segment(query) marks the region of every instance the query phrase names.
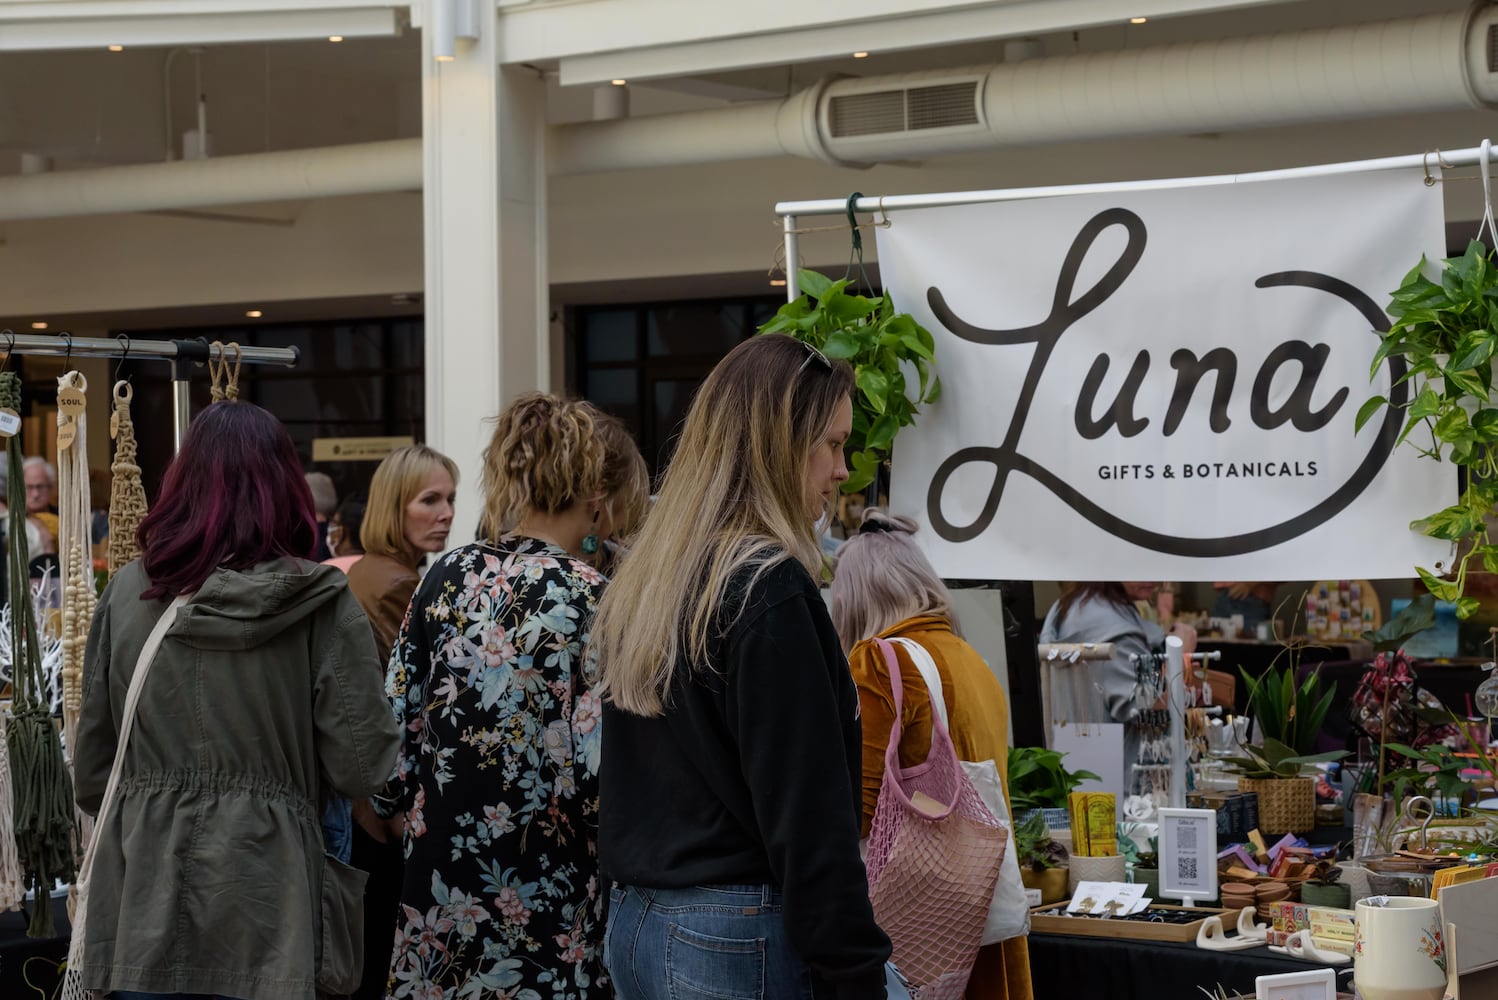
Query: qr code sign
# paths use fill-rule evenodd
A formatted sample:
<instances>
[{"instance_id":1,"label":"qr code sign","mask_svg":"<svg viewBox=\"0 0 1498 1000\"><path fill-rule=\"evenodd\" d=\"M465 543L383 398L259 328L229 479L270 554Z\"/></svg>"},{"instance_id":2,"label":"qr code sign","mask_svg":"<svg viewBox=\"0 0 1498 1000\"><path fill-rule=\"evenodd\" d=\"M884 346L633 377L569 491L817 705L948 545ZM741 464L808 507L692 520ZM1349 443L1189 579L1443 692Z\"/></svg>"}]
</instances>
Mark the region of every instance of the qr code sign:
<instances>
[{"instance_id":1,"label":"qr code sign","mask_svg":"<svg viewBox=\"0 0 1498 1000\"><path fill-rule=\"evenodd\" d=\"M1198 878L1198 859L1194 857L1178 857L1177 862L1177 879L1182 882L1195 882Z\"/></svg>"},{"instance_id":2,"label":"qr code sign","mask_svg":"<svg viewBox=\"0 0 1498 1000\"><path fill-rule=\"evenodd\" d=\"M1178 845L1181 850L1197 850L1197 829L1195 824L1187 824L1182 824L1178 829Z\"/></svg>"}]
</instances>

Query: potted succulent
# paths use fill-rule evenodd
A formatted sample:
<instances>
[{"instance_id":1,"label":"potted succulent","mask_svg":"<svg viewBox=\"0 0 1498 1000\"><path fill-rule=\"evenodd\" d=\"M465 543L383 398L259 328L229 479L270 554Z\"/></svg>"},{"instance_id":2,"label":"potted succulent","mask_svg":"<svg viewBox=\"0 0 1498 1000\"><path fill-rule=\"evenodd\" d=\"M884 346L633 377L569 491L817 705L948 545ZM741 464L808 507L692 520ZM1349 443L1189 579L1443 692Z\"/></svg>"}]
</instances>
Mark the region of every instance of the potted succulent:
<instances>
[{"instance_id":1,"label":"potted succulent","mask_svg":"<svg viewBox=\"0 0 1498 1000\"><path fill-rule=\"evenodd\" d=\"M858 391L854 398L852 433L848 440L850 475L841 488L844 493L855 493L875 488L880 469L888 465L894 439L901 428L912 425L921 405L937 402L941 392L941 380L933 374L934 339L910 314L897 312L887 292L875 298L851 293L848 280L835 281L817 272L803 269L797 274L802 295L783 306L758 332L786 334L817 348L829 358L846 361L853 367ZM913 373L917 384L914 398L909 397L907 375Z\"/></svg>"},{"instance_id":2,"label":"potted succulent","mask_svg":"<svg viewBox=\"0 0 1498 1000\"><path fill-rule=\"evenodd\" d=\"M1122 836L1119 840L1119 848L1129 862L1133 883L1146 885L1145 896L1153 899L1158 895L1159 873L1158 850L1158 836L1150 836L1148 840L1148 850L1141 850L1132 838Z\"/></svg>"},{"instance_id":3,"label":"potted succulent","mask_svg":"<svg viewBox=\"0 0 1498 1000\"><path fill-rule=\"evenodd\" d=\"M1042 905L1057 902L1066 898L1069 854L1065 846L1051 837L1042 812L1033 810L1027 818L1015 825L1013 840L1022 880L1026 888L1040 891Z\"/></svg>"},{"instance_id":4,"label":"potted succulent","mask_svg":"<svg viewBox=\"0 0 1498 1000\"><path fill-rule=\"evenodd\" d=\"M1099 776L1089 771L1069 771L1062 764L1064 753L1040 747L1009 747L1007 763L1007 777L1012 814L1021 822L1032 812L1042 813L1048 829L1069 829L1068 797L1084 780L1100 780Z\"/></svg>"},{"instance_id":5,"label":"potted succulent","mask_svg":"<svg viewBox=\"0 0 1498 1000\"><path fill-rule=\"evenodd\" d=\"M1345 909L1351 906L1351 891L1349 886L1340 883L1341 869L1331 860L1323 859L1316 863L1301 886L1301 902L1310 905L1325 906Z\"/></svg>"},{"instance_id":6,"label":"potted succulent","mask_svg":"<svg viewBox=\"0 0 1498 1000\"><path fill-rule=\"evenodd\" d=\"M1498 407L1493 406L1493 364L1498 351L1498 262L1482 243L1473 240L1463 255L1445 260L1433 272L1425 257L1405 277L1386 310L1394 320L1375 354L1371 378L1389 358L1402 359L1408 367L1399 380L1410 387L1400 442L1408 438L1421 453L1437 461L1447 460L1466 471L1464 488L1457 503L1411 523L1410 528L1455 544L1454 566L1437 572L1417 567L1419 576L1436 599L1455 602L1457 616L1465 620L1479 608L1479 600L1464 595L1470 562L1477 557L1488 572L1498 572L1498 547L1490 536L1487 517L1498 500ZM1380 394L1364 402L1356 417L1357 430L1390 402Z\"/></svg>"}]
</instances>

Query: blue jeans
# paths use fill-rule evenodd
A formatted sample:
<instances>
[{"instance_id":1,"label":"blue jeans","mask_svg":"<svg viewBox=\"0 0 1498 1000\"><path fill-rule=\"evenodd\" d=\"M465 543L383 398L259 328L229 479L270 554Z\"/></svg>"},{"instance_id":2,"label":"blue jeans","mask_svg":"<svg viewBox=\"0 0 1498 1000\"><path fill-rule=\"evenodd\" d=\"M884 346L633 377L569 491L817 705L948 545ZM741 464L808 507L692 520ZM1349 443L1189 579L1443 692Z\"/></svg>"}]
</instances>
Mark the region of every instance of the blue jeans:
<instances>
[{"instance_id":1,"label":"blue jeans","mask_svg":"<svg viewBox=\"0 0 1498 1000\"><path fill-rule=\"evenodd\" d=\"M604 945L605 960L619 1000L812 1000L832 995L793 950L782 922L780 891L768 885L717 885L669 890L614 886Z\"/></svg>"}]
</instances>

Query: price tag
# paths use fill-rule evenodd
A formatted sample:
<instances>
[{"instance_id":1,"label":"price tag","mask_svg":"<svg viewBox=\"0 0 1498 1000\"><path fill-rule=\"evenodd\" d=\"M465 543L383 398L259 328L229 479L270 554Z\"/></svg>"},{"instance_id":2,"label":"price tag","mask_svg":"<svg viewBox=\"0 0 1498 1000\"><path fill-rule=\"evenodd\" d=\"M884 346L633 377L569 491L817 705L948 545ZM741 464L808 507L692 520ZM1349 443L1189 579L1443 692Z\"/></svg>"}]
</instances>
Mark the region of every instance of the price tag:
<instances>
[{"instance_id":1,"label":"price tag","mask_svg":"<svg viewBox=\"0 0 1498 1000\"><path fill-rule=\"evenodd\" d=\"M114 410L111 415L109 432L111 439L117 438L119 429L120 418L118 410Z\"/></svg>"},{"instance_id":2,"label":"price tag","mask_svg":"<svg viewBox=\"0 0 1498 1000\"><path fill-rule=\"evenodd\" d=\"M60 450L68 450L76 440L77 434L77 424L71 417L58 425L57 434L57 445Z\"/></svg>"},{"instance_id":3,"label":"price tag","mask_svg":"<svg viewBox=\"0 0 1498 1000\"><path fill-rule=\"evenodd\" d=\"M83 414L86 410L86 397L80 389L70 386L59 390L57 401L59 411L68 417L76 417Z\"/></svg>"},{"instance_id":4,"label":"price tag","mask_svg":"<svg viewBox=\"0 0 1498 1000\"><path fill-rule=\"evenodd\" d=\"M0 437L10 437L15 435L21 427L21 419L15 410L7 409L0 409Z\"/></svg>"}]
</instances>

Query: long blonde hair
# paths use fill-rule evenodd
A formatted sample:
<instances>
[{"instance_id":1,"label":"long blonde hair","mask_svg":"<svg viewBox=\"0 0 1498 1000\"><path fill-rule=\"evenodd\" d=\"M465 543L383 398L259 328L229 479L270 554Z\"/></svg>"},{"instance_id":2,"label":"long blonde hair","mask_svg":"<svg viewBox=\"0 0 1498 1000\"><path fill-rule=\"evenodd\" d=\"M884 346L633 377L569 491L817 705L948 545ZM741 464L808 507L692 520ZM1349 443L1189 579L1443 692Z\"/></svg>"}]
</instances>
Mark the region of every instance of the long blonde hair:
<instances>
[{"instance_id":1,"label":"long blonde hair","mask_svg":"<svg viewBox=\"0 0 1498 1000\"><path fill-rule=\"evenodd\" d=\"M824 439L838 407L853 391L852 369L785 335L759 335L739 345L718 364L693 399L674 456L641 534L606 592L593 625L591 643L599 658L602 678L598 690L620 709L642 716L662 715L678 661L707 666L709 640L732 624L719 618L729 582L742 567L754 566L752 581L781 561L793 557L815 575L820 573L820 552L804 495L807 464L812 449Z\"/></svg>"},{"instance_id":2,"label":"long blonde hair","mask_svg":"<svg viewBox=\"0 0 1498 1000\"><path fill-rule=\"evenodd\" d=\"M459 470L451 458L425 445L399 446L383 459L373 474L361 530L361 537L365 553L385 556L416 566L421 557L405 536L405 509L426 487L435 469L440 467L447 471L456 487L459 479Z\"/></svg>"},{"instance_id":3,"label":"long blonde hair","mask_svg":"<svg viewBox=\"0 0 1498 1000\"><path fill-rule=\"evenodd\" d=\"M831 590L831 615L845 653L860 641L880 634L903 621L921 615L941 616L960 635L947 586L913 539L918 524L908 517L890 515L877 507L864 510L861 531L838 550Z\"/></svg>"},{"instance_id":4,"label":"long blonde hair","mask_svg":"<svg viewBox=\"0 0 1498 1000\"><path fill-rule=\"evenodd\" d=\"M483 523L498 532L510 530L527 514L556 514L599 494L605 472L605 442L597 430L596 419L602 416L590 403L564 399L548 393L532 392L517 396L495 420L495 429L483 454L481 481L485 510Z\"/></svg>"}]
</instances>

